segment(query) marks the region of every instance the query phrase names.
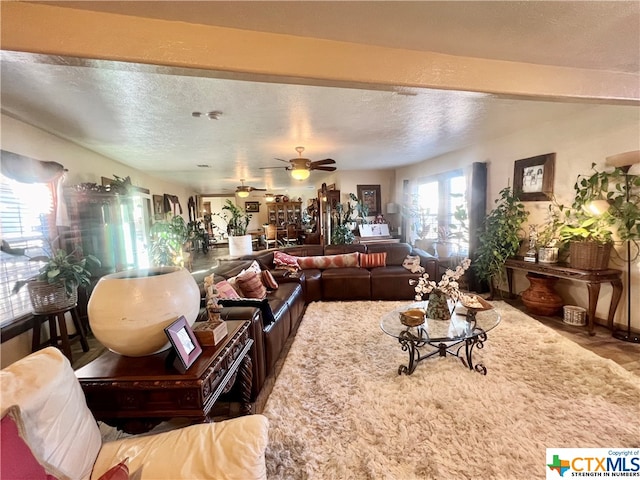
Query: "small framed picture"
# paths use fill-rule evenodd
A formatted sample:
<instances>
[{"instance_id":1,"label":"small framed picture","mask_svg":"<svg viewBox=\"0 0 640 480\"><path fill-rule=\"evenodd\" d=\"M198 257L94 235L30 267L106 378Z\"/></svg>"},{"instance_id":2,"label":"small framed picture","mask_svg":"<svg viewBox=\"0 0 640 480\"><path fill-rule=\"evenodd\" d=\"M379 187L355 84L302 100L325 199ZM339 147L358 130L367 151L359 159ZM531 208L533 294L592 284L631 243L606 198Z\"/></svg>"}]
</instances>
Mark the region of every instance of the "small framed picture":
<instances>
[{"instance_id":1,"label":"small framed picture","mask_svg":"<svg viewBox=\"0 0 640 480\"><path fill-rule=\"evenodd\" d=\"M551 199L553 193L554 175L555 153L551 153L515 161L514 166L514 193L516 193L521 201L545 201Z\"/></svg>"},{"instance_id":2,"label":"small framed picture","mask_svg":"<svg viewBox=\"0 0 640 480\"><path fill-rule=\"evenodd\" d=\"M245 202L245 212L250 213L254 213L259 212L260 203L256 201L249 201Z\"/></svg>"},{"instance_id":3,"label":"small framed picture","mask_svg":"<svg viewBox=\"0 0 640 480\"><path fill-rule=\"evenodd\" d=\"M185 373L186 371L202 353L202 348L190 326L187 322L185 316L180 316L177 320L164 329L164 330L172 345L176 353L178 362L175 362L174 365L181 373Z\"/></svg>"}]
</instances>

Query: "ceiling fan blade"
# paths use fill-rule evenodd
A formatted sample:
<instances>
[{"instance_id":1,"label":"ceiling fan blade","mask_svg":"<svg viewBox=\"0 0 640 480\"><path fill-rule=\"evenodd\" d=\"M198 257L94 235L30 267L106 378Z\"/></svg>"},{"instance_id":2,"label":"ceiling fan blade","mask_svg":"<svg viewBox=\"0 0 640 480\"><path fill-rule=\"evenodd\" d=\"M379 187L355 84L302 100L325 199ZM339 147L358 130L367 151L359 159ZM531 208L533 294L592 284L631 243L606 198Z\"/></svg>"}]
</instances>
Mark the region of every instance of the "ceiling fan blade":
<instances>
[{"instance_id":1,"label":"ceiling fan blade","mask_svg":"<svg viewBox=\"0 0 640 480\"><path fill-rule=\"evenodd\" d=\"M259 167L259 169L277 169L282 168L287 169L290 167L280 166L271 166L267 167Z\"/></svg>"},{"instance_id":2,"label":"ceiling fan blade","mask_svg":"<svg viewBox=\"0 0 640 480\"><path fill-rule=\"evenodd\" d=\"M273 158L276 160L278 160L283 162L288 163L291 161L275 157Z\"/></svg>"},{"instance_id":3,"label":"ceiling fan blade","mask_svg":"<svg viewBox=\"0 0 640 480\"><path fill-rule=\"evenodd\" d=\"M311 162L311 166L312 168L316 166L332 164L335 164L336 162L335 160L328 158L326 159L320 160Z\"/></svg>"},{"instance_id":4,"label":"ceiling fan blade","mask_svg":"<svg viewBox=\"0 0 640 480\"><path fill-rule=\"evenodd\" d=\"M259 188L249 187L250 191L265 191L268 189L264 188Z\"/></svg>"},{"instance_id":5,"label":"ceiling fan blade","mask_svg":"<svg viewBox=\"0 0 640 480\"><path fill-rule=\"evenodd\" d=\"M317 166L315 167L313 166L309 169L313 170L328 171L334 171L338 168L334 167Z\"/></svg>"}]
</instances>

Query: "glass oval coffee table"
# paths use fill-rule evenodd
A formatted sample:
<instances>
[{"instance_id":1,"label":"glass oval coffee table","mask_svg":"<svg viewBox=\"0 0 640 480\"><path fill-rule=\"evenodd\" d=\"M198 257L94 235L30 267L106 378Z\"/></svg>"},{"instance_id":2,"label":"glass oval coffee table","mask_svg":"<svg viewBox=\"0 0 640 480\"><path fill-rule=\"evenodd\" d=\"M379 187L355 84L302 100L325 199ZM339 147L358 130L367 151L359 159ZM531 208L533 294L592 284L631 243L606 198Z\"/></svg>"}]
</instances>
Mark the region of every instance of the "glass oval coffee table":
<instances>
[{"instance_id":1,"label":"glass oval coffee table","mask_svg":"<svg viewBox=\"0 0 640 480\"><path fill-rule=\"evenodd\" d=\"M486 376L487 368L481 363L473 363L473 353L475 348L482 349L487 338L487 333L498 325L500 321L500 314L494 309L479 311L471 309L464 309L466 313L453 313L450 320L439 320L427 318L421 325L409 327L400 322L400 313L412 309L426 310L428 301L421 301L412 303L393 310L385 314L381 319L380 326L383 332L398 339L403 351L407 351L409 356L409 364L398 367L398 374L411 375L419 362L436 355L443 357L447 355L453 355L459 358L465 366Z\"/></svg>"}]
</instances>

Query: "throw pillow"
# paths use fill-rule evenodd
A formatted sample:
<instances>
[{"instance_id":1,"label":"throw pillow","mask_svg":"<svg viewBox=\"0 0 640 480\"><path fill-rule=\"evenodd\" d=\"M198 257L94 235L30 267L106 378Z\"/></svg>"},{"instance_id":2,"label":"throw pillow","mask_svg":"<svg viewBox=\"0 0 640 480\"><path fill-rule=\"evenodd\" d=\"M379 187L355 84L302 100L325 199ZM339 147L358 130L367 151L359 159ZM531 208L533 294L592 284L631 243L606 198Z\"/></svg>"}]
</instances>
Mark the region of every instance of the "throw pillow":
<instances>
[{"instance_id":1,"label":"throw pillow","mask_svg":"<svg viewBox=\"0 0 640 480\"><path fill-rule=\"evenodd\" d=\"M269 270L263 270L261 273L261 278L262 282L268 291L269 290L276 290L279 286L277 282Z\"/></svg>"},{"instance_id":2,"label":"throw pillow","mask_svg":"<svg viewBox=\"0 0 640 480\"><path fill-rule=\"evenodd\" d=\"M237 277L237 283L241 290L244 297L251 298L257 298L261 299L266 297L266 289L262 282L261 276L259 276L255 271L248 271Z\"/></svg>"},{"instance_id":3,"label":"throw pillow","mask_svg":"<svg viewBox=\"0 0 640 480\"><path fill-rule=\"evenodd\" d=\"M219 299L226 298L240 298L240 295L238 293L228 281L223 280L215 284L215 287L218 292Z\"/></svg>"},{"instance_id":4,"label":"throw pillow","mask_svg":"<svg viewBox=\"0 0 640 480\"><path fill-rule=\"evenodd\" d=\"M296 271L300 269L297 259L299 258L280 251L274 251L274 264L276 269L283 269L291 271Z\"/></svg>"},{"instance_id":5,"label":"throw pillow","mask_svg":"<svg viewBox=\"0 0 640 480\"><path fill-rule=\"evenodd\" d=\"M422 273L426 270L420 264L420 257L416 255L414 256L408 254L403 262L402 266L413 273Z\"/></svg>"},{"instance_id":6,"label":"throw pillow","mask_svg":"<svg viewBox=\"0 0 640 480\"><path fill-rule=\"evenodd\" d=\"M353 253L333 255L299 257L297 257L298 265L303 269L317 268L318 269L340 268L351 267L358 267L358 260L359 252L353 252Z\"/></svg>"},{"instance_id":7,"label":"throw pillow","mask_svg":"<svg viewBox=\"0 0 640 480\"><path fill-rule=\"evenodd\" d=\"M255 259L250 265L250 266L246 268L243 272L248 271L253 271L258 274L260 274L262 270L260 265Z\"/></svg>"},{"instance_id":8,"label":"throw pillow","mask_svg":"<svg viewBox=\"0 0 640 480\"><path fill-rule=\"evenodd\" d=\"M98 480L129 480L129 469L127 465L129 459L127 456L123 461L116 465L112 467L106 472L99 477Z\"/></svg>"},{"instance_id":9,"label":"throw pillow","mask_svg":"<svg viewBox=\"0 0 640 480\"><path fill-rule=\"evenodd\" d=\"M360 263L360 267L364 268L385 267L386 263L387 252L377 252L379 253L360 254L359 259Z\"/></svg>"},{"instance_id":10,"label":"throw pillow","mask_svg":"<svg viewBox=\"0 0 640 480\"><path fill-rule=\"evenodd\" d=\"M43 463L36 458L28 445L22 438L18 425L20 422L18 406L14 406L9 408L0 421L0 443L2 447L0 450L0 478L16 480L56 480L55 476L48 474Z\"/></svg>"}]
</instances>

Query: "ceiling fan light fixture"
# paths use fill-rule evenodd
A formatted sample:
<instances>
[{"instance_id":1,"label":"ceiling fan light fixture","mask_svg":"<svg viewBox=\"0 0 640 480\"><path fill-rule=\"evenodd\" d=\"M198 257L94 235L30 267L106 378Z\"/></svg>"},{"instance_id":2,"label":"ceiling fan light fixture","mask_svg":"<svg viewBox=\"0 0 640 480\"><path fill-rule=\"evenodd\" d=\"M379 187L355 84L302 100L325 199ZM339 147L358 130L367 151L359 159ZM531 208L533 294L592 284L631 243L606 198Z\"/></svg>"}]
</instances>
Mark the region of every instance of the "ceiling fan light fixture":
<instances>
[{"instance_id":1,"label":"ceiling fan light fixture","mask_svg":"<svg viewBox=\"0 0 640 480\"><path fill-rule=\"evenodd\" d=\"M291 171L291 175L293 179L299 180L303 180L307 179L310 175L310 171L308 169L304 168L293 168Z\"/></svg>"},{"instance_id":2,"label":"ceiling fan light fixture","mask_svg":"<svg viewBox=\"0 0 640 480\"><path fill-rule=\"evenodd\" d=\"M249 196L249 191L245 190L240 190L236 192L237 196L241 198L245 198Z\"/></svg>"},{"instance_id":3,"label":"ceiling fan light fixture","mask_svg":"<svg viewBox=\"0 0 640 480\"><path fill-rule=\"evenodd\" d=\"M265 197L265 201L268 202L273 202L274 200L274 195L270 194L266 194Z\"/></svg>"}]
</instances>

